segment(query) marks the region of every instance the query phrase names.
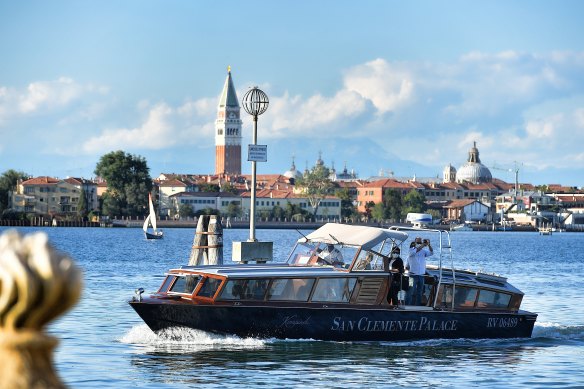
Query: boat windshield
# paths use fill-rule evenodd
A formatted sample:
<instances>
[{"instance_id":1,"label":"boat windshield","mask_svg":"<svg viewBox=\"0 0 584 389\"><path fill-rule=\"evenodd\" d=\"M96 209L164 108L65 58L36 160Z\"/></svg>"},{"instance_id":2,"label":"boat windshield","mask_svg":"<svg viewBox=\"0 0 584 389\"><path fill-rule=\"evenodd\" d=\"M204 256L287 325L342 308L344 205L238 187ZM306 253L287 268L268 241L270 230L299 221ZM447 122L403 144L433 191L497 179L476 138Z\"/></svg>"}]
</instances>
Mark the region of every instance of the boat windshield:
<instances>
[{"instance_id":1,"label":"boat windshield","mask_svg":"<svg viewBox=\"0 0 584 389\"><path fill-rule=\"evenodd\" d=\"M342 268L348 268L352 262L359 248L360 247L338 244L328 244L320 242L298 242L288 259L287 263L291 265L306 266L332 266Z\"/></svg>"}]
</instances>

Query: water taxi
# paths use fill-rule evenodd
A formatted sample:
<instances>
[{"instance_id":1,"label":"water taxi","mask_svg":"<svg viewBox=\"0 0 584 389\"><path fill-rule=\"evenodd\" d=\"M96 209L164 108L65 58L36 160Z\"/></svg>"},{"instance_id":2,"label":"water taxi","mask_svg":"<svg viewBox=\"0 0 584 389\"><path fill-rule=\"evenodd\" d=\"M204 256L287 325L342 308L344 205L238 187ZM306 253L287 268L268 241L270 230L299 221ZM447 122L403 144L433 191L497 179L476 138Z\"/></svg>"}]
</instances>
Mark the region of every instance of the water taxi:
<instances>
[{"instance_id":1,"label":"water taxi","mask_svg":"<svg viewBox=\"0 0 584 389\"><path fill-rule=\"evenodd\" d=\"M402 300L390 305L388 298L393 278L402 276L392 270L390 253L400 246L406 262L411 231L399 227L379 228L329 223L299 239L288 258L277 263L254 263L213 266L184 266L168 271L158 291L146 297L141 287L129 304L153 331L174 327L186 327L221 334L231 334L248 337L342 341L391 341L440 338L514 338L531 336L537 314L520 309L523 293L508 282L505 277L486 273L455 269L453 265L449 231L417 230L415 235L436 233L433 261L436 265L427 267L422 305L407 305Z\"/></svg>"}]
</instances>

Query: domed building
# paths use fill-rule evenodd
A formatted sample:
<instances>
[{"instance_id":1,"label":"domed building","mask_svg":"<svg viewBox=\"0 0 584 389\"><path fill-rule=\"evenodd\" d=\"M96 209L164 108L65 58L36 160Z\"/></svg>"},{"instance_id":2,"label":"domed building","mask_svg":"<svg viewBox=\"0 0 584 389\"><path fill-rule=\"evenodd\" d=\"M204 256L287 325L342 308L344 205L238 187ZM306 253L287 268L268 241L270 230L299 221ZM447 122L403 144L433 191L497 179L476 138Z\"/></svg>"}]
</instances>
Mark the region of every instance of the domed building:
<instances>
[{"instance_id":1,"label":"domed building","mask_svg":"<svg viewBox=\"0 0 584 389\"><path fill-rule=\"evenodd\" d=\"M323 152L319 151L319 156L316 162L315 167L323 167L324 165L324 161L322 159L322 153Z\"/></svg>"},{"instance_id":2,"label":"domed building","mask_svg":"<svg viewBox=\"0 0 584 389\"><path fill-rule=\"evenodd\" d=\"M292 163L291 168L287 171L283 173L283 177L284 176L290 179L296 179L302 176L302 173L297 170L295 165L294 158L293 156L292 161Z\"/></svg>"},{"instance_id":3,"label":"domed building","mask_svg":"<svg viewBox=\"0 0 584 389\"><path fill-rule=\"evenodd\" d=\"M457 170L456 175L456 182L460 183L469 182L475 184L488 182L492 182L492 175L489 169L480 162L479 153L478 149L476 147L476 142L474 142L473 147L470 149L469 154L468 161Z\"/></svg>"}]
</instances>

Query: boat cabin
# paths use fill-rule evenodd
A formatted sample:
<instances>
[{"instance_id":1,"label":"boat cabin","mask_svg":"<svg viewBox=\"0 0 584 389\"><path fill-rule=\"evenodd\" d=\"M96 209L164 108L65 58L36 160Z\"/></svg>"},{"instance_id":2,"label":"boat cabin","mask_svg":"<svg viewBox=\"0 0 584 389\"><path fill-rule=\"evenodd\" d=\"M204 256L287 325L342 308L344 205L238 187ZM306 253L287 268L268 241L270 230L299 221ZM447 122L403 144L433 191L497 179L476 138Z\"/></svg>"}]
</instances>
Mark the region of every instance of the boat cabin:
<instances>
[{"instance_id":1,"label":"boat cabin","mask_svg":"<svg viewBox=\"0 0 584 389\"><path fill-rule=\"evenodd\" d=\"M394 247L407 246L408 234L400 230L336 224L330 223L299 239L287 260L277 263L239 264L219 266L185 266L169 271L157 293L152 297L195 304L260 306L304 306L318 308L341 308L378 309L382 307L389 309L463 311L473 310L517 312L524 294L508 283L505 277L476 272L457 270L443 266L443 262L450 254L450 244L448 232L435 230L441 237L431 261L439 265L427 267L423 306L391 305L387 301L392 278L400 275L390 271L390 253ZM401 250L404 264L407 260L407 250ZM433 230L424 230L424 235Z\"/></svg>"}]
</instances>

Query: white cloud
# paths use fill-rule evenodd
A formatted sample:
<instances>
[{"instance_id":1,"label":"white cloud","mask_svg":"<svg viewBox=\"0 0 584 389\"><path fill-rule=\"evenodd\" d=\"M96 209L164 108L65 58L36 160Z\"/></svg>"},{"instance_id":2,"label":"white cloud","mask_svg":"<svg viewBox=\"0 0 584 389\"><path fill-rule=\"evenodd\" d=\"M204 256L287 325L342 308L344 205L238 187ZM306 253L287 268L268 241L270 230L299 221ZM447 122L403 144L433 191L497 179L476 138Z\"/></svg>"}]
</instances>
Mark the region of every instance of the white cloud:
<instances>
[{"instance_id":1,"label":"white cloud","mask_svg":"<svg viewBox=\"0 0 584 389\"><path fill-rule=\"evenodd\" d=\"M94 104L95 95L100 98L110 92L107 87L90 84L80 84L68 77L61 77L56 80L46 81L38 81L30 83L27 87L22 89L16 88L0 87L0 119L8 120L13 117L26 117L31 115L44 114L51 114L59 110L64 110L71 109L72 105L85 99L89 100L86 104Z\"/></svg>"},{"instance_id":2,"label":"white cloud","mask_svg":"<svg viewBox=\"0 0 584 389\"><path fill-rule=\"evenodd\" d=\"M67 77L62 77L53 81L42 81L29 84L26 91L19 96L19 101L18 105L20 112L25 113L33 112L43 108L57 108L66 106L72 102L79 99L88 93L94 93L103 94L107 92L107 88L100 87L96 87L92 85L81 85L77 83L72 79Z\"/></svg>"},{"instance_id":3,"label":"white cloud","mask_svg":"<svg viewBox=\"0 0 584 389\"><path fill-rule=\"evenodd\" d=\"M104 130L100 135L91 138L83 144L83 151L94 154L100 152L121 149L162 149L176 145L177 139L174 133L174 127L172 123L172 117L174 110L166 104L162 103L151 108L144 123L140 127L132 128L125 128Z\"/></svg>"},{"instance_id":4,"label":"white cloud","mask_svg":"<svg viewBox=\"0 0 584 389\"><path fill-rule=\"evenodd\" d=\"M302 139L312 144L334 139L365 139L380 145L390 154L428 165L441 167L450 162L457 166L465 161L472 143L476 141L485 165L511 165L516 161L538 166L573 167L574 163L582 163L581 145L584 139L584 53L556 52L548 54L535 54L508 51L499 53L472 52L448 63L414 61L402 62L379 58L342 70L342 82L328 95L318 91L307 95L296 93L293 85L283 92L271 93L269 84L261 85L270 97L270 106L259 122L259 139ZM23 142L12 124L18 122L23 129L45 133L53 131L50 137L30 137L46 140L45 150L75 151L95 154L116 149L145 150L173 150L179 146L212 146L218 97L209 95L172 106L163 99L155 103L145 100L135 100L133 110L125 109L106 88L85 84L64 77L56 80L33 82L23 89L0 85L0 129L3 133L4 153L12 148L9 138L14 142ZM346 150L339 150L335 160L357 158L366 163L372 158L343 156L351 148L348 140ZM251 119L242 109L245 137L250 137ZM245 91L240 90L237 95L241 99Z\"/></svg>"},{"instance_id":5,"label":"white cloud","mask_svg":"<svg viewBox=\"0 0 584 389\"><path fill-rule=\"evenodd\" d=\"M200 117L215 117L217 110L218 98L203 98L193 101L187 101L181 106L177 108L177 112L181 115L187 117L199 116Z\"/></svg>"},{"instance_id":6,"label":"white cloud","mask_svg":"<svg viewBox=\"0 0 584 389\"><path fill-rule=\"evenodd\" d=\"M562 118L560 114L556 116L545 120L540 120L530 121L526 124L525 128L528 136L538 139L547 138L552 138L555 134L555 128L558 122L561 122Z\"/></svg>"},{"instance_id":7,"label":"white cloud","mask_svg":"<svg viewBox=\"0 0 584 389\"><path fill-rule=\"evenodd\" d=\"M318 94L305 98L298 95L291 97L287 91L281 96L271 98L269 109L260 119L260 126L269 129L263 132L266 136L279 138L291 136L308 135L319 137L334 135L342 120L351 120L366 111L366 101L356 93L342 89L330 98Z\"/></svg>"},{"instance_id":8,"label":"white cloud","mask_svg":"<svg viewBox=\"0 0 584 389\"><path fill-rule=\"evenodd\" d=\"M360 65L353 67L346 72L344 79L344 87L346 90L356 92L365 99L370 100L380 113L394 111L412 102L414 91L414 77L404 67L399 64L393 64L381 59L376 60Z\"/></svg>"},{"instance_id":9,"label":"white cloud","mask_svg":"<svg viewBox=\"0 0 584 389\"><path fill-rule=\"evenodd\" d=\"M576 109L573 114L575 126L580 128L584 129L584 108L579 108L581 109Z\"/></svg>"}]
</instances>

